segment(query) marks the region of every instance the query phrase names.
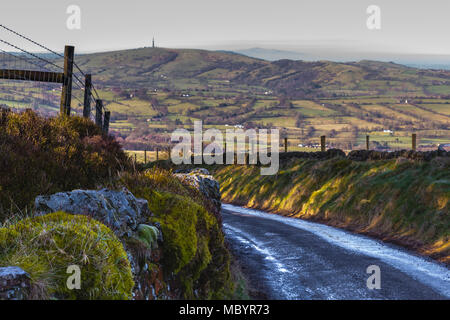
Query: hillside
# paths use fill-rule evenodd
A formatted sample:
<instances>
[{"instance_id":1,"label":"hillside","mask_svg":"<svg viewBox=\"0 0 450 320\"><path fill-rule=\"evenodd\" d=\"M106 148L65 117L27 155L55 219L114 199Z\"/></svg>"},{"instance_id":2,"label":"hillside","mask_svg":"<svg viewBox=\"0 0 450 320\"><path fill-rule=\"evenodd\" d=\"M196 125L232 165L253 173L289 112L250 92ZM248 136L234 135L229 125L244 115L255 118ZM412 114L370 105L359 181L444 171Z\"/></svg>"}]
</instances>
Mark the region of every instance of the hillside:
<instances>
[{"instance_id":1,"label":"hillside","mask_svg":"<svg viewBox=\"0 0 450 320\"><path fill-rule=\"evenodd\" d=\"M365 61L346 63L338 63L326 61L310 62L283 60L271 62L231 53L190 49L177 49L145 48L140 49L82 55L78 60L80 66L96 75L97 80L109 86L119 85L123 87L127 85L153 87L171 87L181 89L187 85L203 85L226 80L230 81L232 85L241 85L260 86L269 89L277 89L295 96L311 93L318 97L341 93L346 90L357 90L366 94L411 93L422 94L426 91L436 91L435 86L442 86L440 90L450 92L450 71L428 71L415 69L392 63ZM404 93L404 82L409 84L410 88Z\"/></svg>"},{"instance_id":2,"label":"hillside","mask_svg":"<svg viewBox=\"0 0 450 320\"><path fill-rule=\"evenodd\" d=\"M450 93L450 71L431 71L415 69L392 63L365 61L346 63L337 63L328 61L310 62L283 60L271 62L248 57L235 53L187 49L144 48L140 49L82 55L78 60L80 66L96 75L97 80L109 86L119 85L126 88L128 85L137 86L183 89L188 85L192 87L213 84L217 81L230 81L230 86L248 85L276 90L280 93L285 93L293 97L303 97L309 94L315 97L326 97L335 94L343 94L350 89L354 95L356 90L360 94L397 94ZM409 84L405 91L405 83Z\"/></svg>"}]
</instances>

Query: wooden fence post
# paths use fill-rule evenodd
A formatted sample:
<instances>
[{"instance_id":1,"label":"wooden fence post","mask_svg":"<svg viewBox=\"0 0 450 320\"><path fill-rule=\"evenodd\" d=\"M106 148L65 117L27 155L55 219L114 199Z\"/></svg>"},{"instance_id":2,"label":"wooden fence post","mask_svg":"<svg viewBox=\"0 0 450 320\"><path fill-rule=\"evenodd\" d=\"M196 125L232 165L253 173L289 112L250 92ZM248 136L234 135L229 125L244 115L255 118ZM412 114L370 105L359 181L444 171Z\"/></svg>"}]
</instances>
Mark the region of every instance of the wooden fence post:
<instances>
[{"instance_id":1,"label":"wooden fence post","mask_svg":"<svg viewBox=\"0 0 450 320\"><path fill-rule=\"evenodd\" d=\"M224 144L222 156L223 158L223 164L226 164L226 154L227 150L226 152L227 144L225 139Z\"/></svg>"},{"instance_id":2,"label":"wooden fence post","mask_svg":"<svg viewBox=\"0 0 450 320\"><path fill-rule=\"evenodd\" d=\"M65 46L64 59L64 73L62 90L60 110L60 114L70 116L71 110L71 106L72 84L73 66L74 58L74 50L75 50L73 46Z\"/></svg>"},{"instance_id":3,"label":"wooden fence post","mask_svg":"<svg viewBox=\"0 0 450 320\"><path fill-rule=\"evenodd\" d=\"M90 74L87 74L85 77L85 83L84 100L83 117L85 118L89 118L91 110L90 106L91 100L91 93L92 79Z\"/></svg>"},{"instance_id":4,"label":"wooden fence post","mask_svg":"<svg viewBox=\"0 0 450 320\"><path fill-rule=\"evenodd\" d=\"M156 151L156 161L160 160L159 159L159 150L157 146Z\"/></svg>"},{"instance_id":5,"label":"wooden fence post","mask_svg":"<svg viewBox=\"0 0 450 320\"><path fill-rule=\"evenodd\" d=\"M321 136L321 151L324 152L326 151L326 136Z\"/></svg>"},{"instance_id":6,"label":"wooden fence post","mask_svg":"<svg viewBox=\"0 0 450 320\"><path fill-rule=\"evenodd\" d=\"M289 152L288 151L288 138L286 138L288 137L284 138L284 141L285 153Z\"/></svg>"},{"instance_id":7,"label":"wooden fence post","mask_svg":"<svg viewBox=\"0 0 450 320\"><path fill-rule=\"evenodd\" d=\"M108 134L109 130L110 116L111 112L109 111L105 111L104 117L103 128L103 132L106 136Z\"/></svg>"},{"instance_id":8,"label":"wooden fence post","mask_svg":"<svg viewBox=\"0 0 450 320\"><path fill-rule=\"evenodd\" d=\"M95 122L98 127L102 128L102 111L103 105L102 100L96 100L96 111Z\"/></svg>"},{"instance_id":9,"label":"wooden fence post","mask_svg":"<svg viewBox=\"0 0 450 320\"><path fill-rule=\"evenodd\" d=\"M414 132L414 134L412 134L412 150L415 151L416 151L417 143L417 136Z\"/></svg>"},{"instance_id":10,"label":"wooden fence post","mask_svg":"<svg viewBox=\"0 0 450 320\"><path fill-rule=\"evenodd\" d=\"M366 149L369 150L370 150L370 136L368 135L366 135Z\"/></svg>"},{"instance_id":11,"label":"wooden fence post","mask_svg":"<svg viewBox=\"0 0 450 320\"><path fill-rule=\"evenodd\" d=\"M144 150L144 164L147 164L147 150Z\"/></svg>"},{"instance_id":12,"label":"wooden fence post","mask_svg":"<svg viewBox=\"0 0 450 320\"><path fill-rule=\"evenodd\" d=\"M204 158L204 143L202 140L201 147L201 160L203 164Z\"/></svg>"}]
</instances>

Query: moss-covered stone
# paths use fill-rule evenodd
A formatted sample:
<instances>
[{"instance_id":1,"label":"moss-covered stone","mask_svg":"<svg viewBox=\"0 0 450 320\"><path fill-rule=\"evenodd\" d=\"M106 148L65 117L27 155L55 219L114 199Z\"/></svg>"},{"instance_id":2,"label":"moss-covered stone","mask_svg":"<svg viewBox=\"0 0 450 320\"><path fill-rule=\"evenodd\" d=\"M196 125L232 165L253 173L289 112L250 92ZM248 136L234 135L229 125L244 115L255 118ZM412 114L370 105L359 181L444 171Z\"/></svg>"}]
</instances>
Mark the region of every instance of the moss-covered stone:
<instances>
[{"instance_id":1,"label":"moss-covered stone","mask_svg":"<svg viewBox=\"0 0 450 320\"><path fill-rule=\"evenodd\" d=\"M134 284L130 264L123 246L111 230L99 222L85 216L70 215L63 212L58 212L43 216L25 219L6 228L0 228L0 266L18 266L30 274L34 295L30 298L49 299L131 299ZM72 265L78 265L81 270L81 290L70 290L67 286L67 279L71 275L67 273L67 268Z\"/></svg>"},{"instance_id":2,"label":"moss-covered stone","mask_svg":"<svg viewBox=\"0 0 450 320\"><path fill-rule=\"evenodd\" d=\"M157 169L152 169L138 176L124 177L123 182L128 189L137 197L146 199L149 204L150 210L154 215L149 222L160 224L164 240L161 247L162 251L162 263L167 281L171 282L170 287L179 290L178 298L197 299L219 299L231 297L234 287L230 272L230 255L224 244L224 237L219 220L215 213L212 205L209 211L200 193L195 189L182 183L169 172Z\"/></svg>"}]
</instances>

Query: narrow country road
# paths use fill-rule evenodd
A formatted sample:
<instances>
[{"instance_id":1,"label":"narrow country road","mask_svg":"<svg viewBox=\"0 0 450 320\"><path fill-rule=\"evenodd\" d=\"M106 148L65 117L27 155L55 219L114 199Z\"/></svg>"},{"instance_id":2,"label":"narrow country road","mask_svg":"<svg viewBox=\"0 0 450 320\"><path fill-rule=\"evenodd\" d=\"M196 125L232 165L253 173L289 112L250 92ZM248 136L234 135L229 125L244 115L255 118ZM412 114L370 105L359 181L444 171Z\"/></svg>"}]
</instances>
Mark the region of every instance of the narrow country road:
<instances>
[{"instance_id":1,"label":"narrow country road","mask_svg":"<svg viewBox=\"0 0 450 320\"><path fill-rule=\"evenodd\" d=\"M224 204L222 211L224 231L233 252L237 257L251 285L267 299L450 299L450 270L443 265L416 255L401 248L335 228L316 223L273 215L262 212ZM370 265L377 265L380 269L381 289L368 289L367 280L371 275L366 272Z\"/></svg>"}]
</instances>

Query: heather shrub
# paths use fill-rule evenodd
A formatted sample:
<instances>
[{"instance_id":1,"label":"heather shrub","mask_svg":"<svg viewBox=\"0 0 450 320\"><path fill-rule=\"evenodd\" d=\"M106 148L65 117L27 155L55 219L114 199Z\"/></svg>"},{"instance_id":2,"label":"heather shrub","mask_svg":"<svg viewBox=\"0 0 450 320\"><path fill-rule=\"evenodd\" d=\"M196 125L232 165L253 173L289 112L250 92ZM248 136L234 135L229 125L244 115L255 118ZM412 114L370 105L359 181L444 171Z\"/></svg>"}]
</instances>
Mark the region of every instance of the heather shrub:
<instances>
[{"instance_id":1,"label":"heather shrub","mask_svg":"<svg viewBox=\"0 0 450 320\"><path fill-rule=\"evenodd\" d=\"M127 156L122 150L120 145L113 137L102 135L101 131L91 120L78 117L59 117L47 119L40 116L30 110L20 113L4 112L0 118L0 222L11 215L30 207L35 197L41 194L48 194L80 188L89 189L105 183L116 176L118 171L130 168L131 162Z\"/></svg>"}]
</instances>

